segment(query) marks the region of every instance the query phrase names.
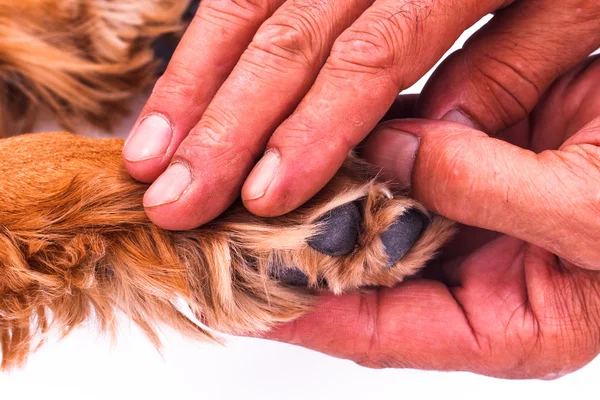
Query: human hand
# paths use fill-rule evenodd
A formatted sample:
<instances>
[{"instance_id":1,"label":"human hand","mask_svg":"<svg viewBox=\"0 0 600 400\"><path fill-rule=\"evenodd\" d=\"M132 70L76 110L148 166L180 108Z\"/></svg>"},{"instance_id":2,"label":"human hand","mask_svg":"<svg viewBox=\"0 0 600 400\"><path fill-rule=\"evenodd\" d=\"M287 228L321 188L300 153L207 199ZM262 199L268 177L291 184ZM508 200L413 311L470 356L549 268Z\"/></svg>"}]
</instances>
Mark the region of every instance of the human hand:
<instances>
[{"instance_id":1,"label":"human hand","mask_svg":"<svg viewBox=\"0 0 600 400\"><path fill-rule=\"evenodd\" d=\"M430 102L422 106L428 117L471 122L490 133L525 117L549 83L596 48L600 39L598 27L600 4L594 0L565 0L558 6L554 0L446 0L440 1L374 0L323 1L305 0L278 0L248 1L204 0L172 59L166 73L158 81L124 149L125 167L135 179L153 183L143 200L147 214L159 226L170 229L188 229L202 224L222 213L241 193L245 206L255 214L267 216L284 214L305 202L327 183L342 163L349 149L361 141L375 126L401 90L411 85L433 66L464 30L488 13L496 12L495 18L461 52L445 63L443 77L437 76L430 87Z\"/></svg>"},{"instance_id":2,"label":"human hand","mask_svg":"<svg viewBox=\"0 0 600 400\"><path fill-rule=\"evenodd\" d=\"M418 120L397 120L384 123L365 141L363 154L401 184L412 188L412 195L434 211L462 223L459 234L433 266L425 270L423 275L394 288L341 296L323 296L315 312L271 332L265 337L306 347L373 367L403 367L440 370L462 370L506 378L554 378L582 367L600 353L600 91L600 57L594 57L555 83L530 116L521 123L493 138L473 129L446 122Z\"/></svg>"}]
</instances>

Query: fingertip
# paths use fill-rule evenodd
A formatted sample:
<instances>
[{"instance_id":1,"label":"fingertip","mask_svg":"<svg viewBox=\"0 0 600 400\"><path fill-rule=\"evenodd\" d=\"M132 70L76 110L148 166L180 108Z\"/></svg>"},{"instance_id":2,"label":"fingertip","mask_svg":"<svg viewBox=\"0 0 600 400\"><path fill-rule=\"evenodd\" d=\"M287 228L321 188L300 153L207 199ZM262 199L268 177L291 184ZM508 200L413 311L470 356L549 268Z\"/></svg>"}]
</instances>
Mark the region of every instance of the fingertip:
<instances>
[{"instance_id":1,"label":"fingertip","mask_svg":"<svg viewBox=\"0 0 600 400\"><path fill-rule=\"evenodd\" d=\"M151 183L156 180L165 169L168 162L166 159L159 159L147 160L140 162L133 162L123 159L123 164L128 174L137 181L145 183Z\"/></svg>"},{"instance_id":2,"label":"fingertip","mask_svg":"<svg viewBox=\"0 0 600 400\"><path fill-rule=\"evenodd\" d=\"M271 217L275 217L283 215L291 211L297 207L283 205L283 203L277 200L271 200L268 198L261 198L254 200L248 200L242 199L242 201L247 210L256 216L268 218Z\"/></svg>"},{"instance_id":3,"label":"fingertip","mask_svg":"<svg viewBox=\"0 0 600 400\"><path fill-rule=\"evenodd\" d=\"M143 198L143 204L147 215L150 220L161 228L171 230L183 230L195 228L201 223L192 218L185 218L185 200L194 194L190 192L193 188L193 180L191 172L187 166L182 163L174 163L162 174L158 178L148 189Z\"/></svg>"},{"instance_id":4,"label":"fingertip","mask_svg":"<svg viewBox=\"0 0 600 400\"><path fill-rule=\"evenodd\" d=\"M161 205L163 206L145 207L145 211L147 216L150 220L154 224L163 229L174 231L181 230L187 230L195 228L196 226L189 224L182 223L171 210L172 206L168 205Z\"/></svg>"},{"instance_id":5,"label":"fingertip","mask_svg":"<svg viewBox=\"0 0 600 400\"><path fill-rule=\"evenodd\" d=\"M173 143L173 129L171 124L167 118L161 114L157 113L149 113L141 118L140 122L135 125L128 137L122 149L122 156L124 165L128 173L137 180L143 182L150 182L156 179L165 169L169 160L168 153Z\"/></svg>"},{"instance_id":6,"label":"fingertip","mask_svg":"<svg viewBox=\"0 0 600 400\"><path fill-rule=\"evenodd\" d=\"M271 149L266 151L261 159L254 167L243 185L241 195L243 200L248 201L259 200L265 196L269 188L277 176L281 162L281 157L278 151L273 149Z\"/></svg>"},{"instance_id":7,"label":"fingertip","mask_svg":"<svg viewBox=\"0 0 600 400\"><path fill-rule=\"evenodd\" d=\"M310 179L302 178L294 178L282 173L270 185L265 194L258 198L254 199L244 198L244 194L242 194L242 201L245 207L252 213L261 217L274 217L286 214L294 210L302 205L318 192L321 186L313 190ZM241 193L244 193L245 183Z\"/></svg>"},{"instance_id":8,"label":"fingertip","mask_svg":"<svg viewBox=\"0 0 600 400\"><path fill-rule=\"evenodd\" d=\"M242 201L245 207L252 213L261 217L273 217L282 215L293 210L301 204L297 204L298 196L295 192L297 188L286 188L286 167L282 162L281 154L276 149L269 149L264 154L260 161L256 164L246 179L242 187L241 194Z\"/></svg>"},{"instance_id":9,"label":"fingertip","mask_svg":"<svg viewBox=\"0 0 600 400\"><path fill-rule=\"evenodd\" d=\"M194 208L184 199L180 199L174 202L152 206L143 206L147 216L155 225L161 228L172 231L182 231L194 229L208 222L219 214L210 214L203 209L201 212L194 212ZM189 196L194 196L191 192Z\"/></svg>"}]
</instances>

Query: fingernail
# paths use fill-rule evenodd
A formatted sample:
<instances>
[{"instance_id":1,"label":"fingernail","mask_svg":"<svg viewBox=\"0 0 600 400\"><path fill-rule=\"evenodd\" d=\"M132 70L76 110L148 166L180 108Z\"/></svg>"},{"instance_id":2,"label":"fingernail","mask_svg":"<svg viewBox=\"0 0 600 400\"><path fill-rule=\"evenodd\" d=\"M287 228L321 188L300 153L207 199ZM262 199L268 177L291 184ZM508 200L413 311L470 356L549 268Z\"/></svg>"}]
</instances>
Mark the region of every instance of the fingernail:
<instances>
[{"instance_id":1,"label":"fingernail","mask_svg":"<svg viewBox=\"0 0 600 400\"><path fill-rule=\"evenodd\" d=\"M474 129L478 129L477 125L466 113L459 109L454 109L447 112L441 119L448 122L452 122L461 124L470 127Z\"/></svg>"},{"instance_id":2,"label":"fingernail","mask_svg":"<svg viewBox=\"0 0 600 400\"><path fill-rule=\"evenodd\" d=\"M160 157L165 155L172 139L172 131L171 126L165 118L156 114L151 114L142 121L129 138L126 143L123 152L124 158L129 161L136 162L154 158Z\"/></svg>"},{"instance_id":3,"label":"fingernail","mask_svg":"<svg viewBox=\"0 0 600 400\"><path fill-rule=\"evenodd\" d=\"M279 153L273 150L268 150L254 168L248 178L242 192L242 196L244 200L254 200L263 197L276 174L280 163L280 158Z\"/></svg>"},{"instance_id":4,"label":"fingernail","mask_svg":"<svg viewBox=\"0 0 600 400\"><path fill-rule=\"evenodd\" d=\"M369 162L382 168L382 171L385 178L393 180L405 189L411 188L411 180L412 172L417 153L420 143L420 138L410 133L398 130L388 127L382 127L372 135L368 142L368 147L363 155Z\"/></svg>"},{"instance_id":5,"label":"fingernail","mask_svg":"<svg viewBox=\"0 0 600 400\"><path fill-rule=\"evenodd\" d=\"M175 202L180 198L191 183L192 179L190 171L183 163L174 163L154 182L145 194L143 202L145 207L154 207Z\"/></svg>"}]
</instances>

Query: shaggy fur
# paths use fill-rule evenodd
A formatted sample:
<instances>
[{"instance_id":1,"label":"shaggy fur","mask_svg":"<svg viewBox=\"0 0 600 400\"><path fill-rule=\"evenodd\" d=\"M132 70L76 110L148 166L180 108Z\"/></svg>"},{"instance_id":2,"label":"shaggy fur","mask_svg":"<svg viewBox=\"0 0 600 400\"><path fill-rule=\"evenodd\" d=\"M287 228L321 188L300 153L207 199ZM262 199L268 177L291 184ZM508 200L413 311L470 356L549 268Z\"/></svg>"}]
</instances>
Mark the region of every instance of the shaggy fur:
<instances>
[{"instance_id":1,"label":"shaggy fur","mask_svg":"<svg viewBox=\"0 0 600 400\"><path fill-rule=\"evenodd\" d=\"M84 121L108 130L113 121L126 112L128 100L148 87L154 80L156 70L152 44L158 36L181 30L181 17L190 1L184 0L13 0L0 0L0 137L30 131L39 109L46 109L71 131Z\"/></svg>"},{"instance_id":2,"label":"shaggy fur","mask_svg":"<svg viewBox=\"0 0 600 400\"><path fill-rule=\"evenodd\" d=\"M326 280L329 289L337 293L365 286L395 284L421 267L449 237L452 228L447 220L434 216L428 228L408 253L392 268L386 268L387 259L378 235L385 230L406 210L420 205L404 197L389 198L390 190L386 185L365 179L356 163L351 158L326 188L298 210L281 217L261 218L248 213L241 204L236 204L215 221L191 231L171 232L160 229L147 219L142 206L142 197L147 186L131 179L121 165L122 140L116 139L91 139L65 133L50 133L18 136L0 140L0 222L0 339L4 368L20 364L53 327L65 334L87 319L96 318L102 331L115 331L113 312L118 308L142 327L153 341L157 344L156 326L167 325L195 338L212 338L211 334L186 318L174 304L182 298L202 323L218 331L237 334L264 331L279 322L292 320L308 310L318 287ZM334 207L362 198L364 207L360 238L355 250L347 256L331 257L321 254L305 243L321 229L319 218ZM273 264L296 267L309 276L309 288L292 287L281 283L269 271Z\"/></svg>"},{"instance_id":3,"label":"shaggy fur","mask_svg":"<svg viewBox=\"0 0 600 400\"><path fill-rule=\"evenodd\" d=\"M95 320L102 331L115 333L114 311L120 310L143 328L153 342L158 345L157 328L164 324L197 339L212 339L212 334L183 315L176 306L182 299L204 326L222 332L237 334L261 332L280 322L289 321L308 311L318 290L327 289L337 293L368 286L392 286L419 269L451 235L451 224L436 215L410 251L390 269L380 236L405 212L414 207L426 212L418 203L401 196L392 197L389 186L374 181L358 162L351 158L324 190L299 209L287 215L270 219L253 216L238 202L215 221L192 231L173 232L162 230L147 220L141 202L147 186L131 179L121 165L121 139L89 139L61 132L0 139L0 343L2 351L2 369L18 365L55 329L64 335L86 320ZM189 0L0 0L0 137L29 130L39 110L46 109L66 127L74 128L85 120L108 129L112 120L124 112L128 100L154 80L153 42L164 33L178 32ZM334 208L358 200L362 206L362 223L358 242L350 255L328 257L309 246L306 241L323 231L322 217ZM299 269L308 277L308 287L294 287L280 282L281 266Z\"/></svg>"}]
</instances>

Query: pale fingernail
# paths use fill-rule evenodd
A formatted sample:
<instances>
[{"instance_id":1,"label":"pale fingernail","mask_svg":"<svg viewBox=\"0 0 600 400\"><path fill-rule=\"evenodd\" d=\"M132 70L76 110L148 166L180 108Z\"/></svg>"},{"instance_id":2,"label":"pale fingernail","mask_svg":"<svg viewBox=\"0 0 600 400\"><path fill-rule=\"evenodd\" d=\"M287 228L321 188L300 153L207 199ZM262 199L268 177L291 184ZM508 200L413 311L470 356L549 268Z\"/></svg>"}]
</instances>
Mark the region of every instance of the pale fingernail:
<instances>
[{"instance_id":1,"label":"pale fingernail","mask_svg":"<svg viewBox=\"0 0 600 400\"><path fill-rule=\"evenodd\" d=\"M474 129L478 129L477 125L466 113L459 109L454 109L447 112L441 119L448 122L452 122L461 124L470 127Z\"/></svg>"},{"instance_id":2,"label":"pale fingernail","mask_svg":"<svg viewBox=\"0 0 600 400\"><path fill-rule=\"evenodd\" d=\"M263 197L276 174L280 163L280 157L278 152L273 150L268 150L264 155L260 161L256 165L249 176L242 190L242 198L245 200L255 200Z\"/></svg>"},{"instance_id":3,"label":"pale fingernail","mask_svg":"<svg viewBox=\"0 0 600 400\"><path fill-rule=\"evenodd\" d=\"M144 196L143 202L145 207L154 207L175 202L180 198L192 182L192 177L189 169L183 163L174 163L153 183Z\"/></svg>"},{"instance_id":4,"label":"pale fingernail","mask_svg":"<svg viewBox=\"0 0 600 400\"><path fill-rule=\"evenodd\" d=\"M143 120L135 130L127 141L124 147L123 154L125 159L132 162L137 162L154 158L160 157L165 155L167 151L173 136L171 126L165 118L156 114L151 114Z\"/></svg>"},{"instance_id":5,"label":"pale fingernail","mask_svg":"<svg viewBox=\"0 0 600 400\"><path fill-rule=\"evenodd\" d=\"M382 168L382 171L385 178L390 179L400 184L402 188L407 189L411 188L411 180L412 172L417 153L420 143L420 138L410 133L383 126L372 133L363 151L363 156L371 163Z\"/></svg>"}]
</instances>

